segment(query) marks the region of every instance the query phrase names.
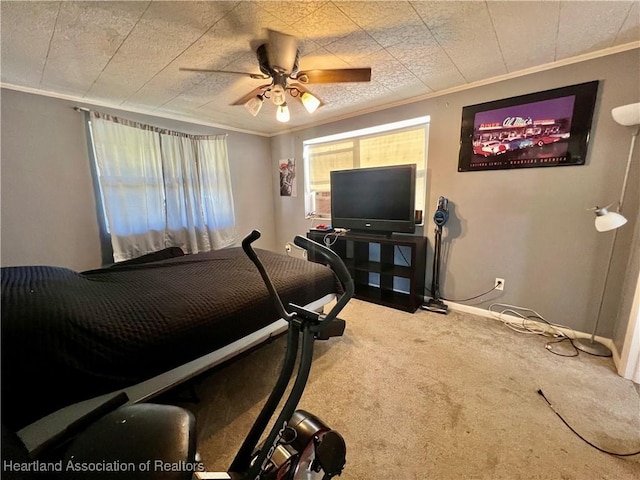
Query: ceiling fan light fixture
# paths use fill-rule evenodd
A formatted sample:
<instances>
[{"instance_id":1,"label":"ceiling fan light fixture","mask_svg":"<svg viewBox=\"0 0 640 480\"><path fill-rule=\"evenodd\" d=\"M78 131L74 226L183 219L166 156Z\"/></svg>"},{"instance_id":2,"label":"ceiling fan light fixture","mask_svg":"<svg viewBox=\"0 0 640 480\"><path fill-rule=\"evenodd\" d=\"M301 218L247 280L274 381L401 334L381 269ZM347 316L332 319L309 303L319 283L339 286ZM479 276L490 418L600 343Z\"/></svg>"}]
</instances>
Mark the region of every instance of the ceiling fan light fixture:
<instances>
[{"instance_id":1,"label":"ceiling fan light fixture","mask_svg":"<svg viewBox=\"0 0 640 480\"><path fill-rule=\"evenodd\" d=\"M231 104L235 106L243 105L252 116L256 117L261 110L265 99L270 99L277 108L277 119L282 122L289 122L290 116L286 94L299 99L309 114L314 113L323 103L320 99L307 91L303 84L320 84L354 82L371 82L371 68L354 68L320 69L304 71L299 70L300 51L298 47L298 39L293 36L269 29L269 36L268 41L260 44L255 51L261 73L254 73L239 71L190 68L180 67L180 70L240 75L262 80L271 79L271 83L257 87ZM295 81L290 85L289 80Z\"/></svg>"},{"instance_id":2,"label":"ceiling fan light fixture","mask_svg":"<svg viewBox=\"0 0 640 480\"><path fill-rule=\"evenodd\" d=\"M275 105L280 106L286 103L285 90L281 85L277 84L271 89L271 97L272 101Z\"/></svg>"},{"instance_id":3,"label":"ceiling fan light fixture","mask_svg":"<svg viewBox=\"0 0 640 480\"><path fill-rule=\"evenodd\" d=\"M244 106L251 115L255 117L257 116L261 109L263 104L264 98L262 95L256 95L248 100L244 105Z\"/></svg>"},{"instance_id":4,"label":"ceiling fan light fixture","mask_svg":"<svg viewBox=\"0 0 640 480\"><path fill-rule=\"evenodd\" d=\"M304 92L300 98L305 108L310 114L315 112L320 105L320 100L312 94L308 92Z\"/></svg>"},{"instance_id":5,"label":"ceiling fan light fixture","mask_svg":"<svg viewBox=\"0 0 640 480\"><path fill-rule=\"evenodd\" d=\"M283 122L284 123L289 122L290 118L290 114L288 106L287 106L286 102L277 106L276 118L279 122Z\"/></svg>"}]
</instances>

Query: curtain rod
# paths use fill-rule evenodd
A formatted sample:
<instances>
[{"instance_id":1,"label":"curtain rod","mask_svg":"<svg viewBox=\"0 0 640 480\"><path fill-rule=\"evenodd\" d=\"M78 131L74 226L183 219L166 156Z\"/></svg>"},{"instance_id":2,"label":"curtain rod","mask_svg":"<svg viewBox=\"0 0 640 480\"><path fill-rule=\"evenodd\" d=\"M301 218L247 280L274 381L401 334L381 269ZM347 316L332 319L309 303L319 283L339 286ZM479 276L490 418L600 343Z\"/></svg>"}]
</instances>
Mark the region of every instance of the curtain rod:
<instances>
[{"instance_id":1,"label":"curtain rod","mask_svg":"<svg viewBox=\"0 0 640 480\"><path fill-rule=\"evenodd\" d=\"M201 137L221 136L228 137L229 134L227 132L215 134L191 134L183 132L168 129L151 125L148 125L152 130L167 134L174 135L182 135L196 137L200 136ZM85 107L74 106L73 109L77 112L91 112L91 110ZM140 123L135 121L126 120L125 122Z\"/></svg>"}]
</instances>

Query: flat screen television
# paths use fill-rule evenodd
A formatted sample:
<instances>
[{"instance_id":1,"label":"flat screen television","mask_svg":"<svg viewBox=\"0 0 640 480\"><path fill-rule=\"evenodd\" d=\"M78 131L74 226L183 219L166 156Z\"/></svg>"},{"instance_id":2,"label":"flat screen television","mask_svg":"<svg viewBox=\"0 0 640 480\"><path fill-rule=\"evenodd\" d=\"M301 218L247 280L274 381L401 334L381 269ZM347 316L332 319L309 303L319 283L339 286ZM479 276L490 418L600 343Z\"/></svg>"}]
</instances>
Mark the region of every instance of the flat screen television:
<instances>
[{"instance_id":1,"label":"flat screen television","mask_svg":"<svg viewBox=\"0 0 640 480\"><path fill-rule=\"evenodd\" d=\"M334 171L330 172L332 227L337 228L345 228L353 231L389 235L393 233L415 233L415 202L416 164L404 165Z\"/></svg>"}]
</instances>

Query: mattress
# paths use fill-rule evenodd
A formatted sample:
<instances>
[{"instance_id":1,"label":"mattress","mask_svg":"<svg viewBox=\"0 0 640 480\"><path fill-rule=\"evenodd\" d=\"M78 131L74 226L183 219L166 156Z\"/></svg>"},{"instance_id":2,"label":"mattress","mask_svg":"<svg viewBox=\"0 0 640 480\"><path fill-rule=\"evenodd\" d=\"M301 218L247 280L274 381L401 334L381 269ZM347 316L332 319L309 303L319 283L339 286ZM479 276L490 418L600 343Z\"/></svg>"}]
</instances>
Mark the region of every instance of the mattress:
<instances>
[{"instance_id":1,"label":"mattress","mask_svg":"<svg viewBox=\"0 0 640 480\"><path fill-rule=\"evenodd\" d=\"M2 295L2 420L15 430L63 406L140 382L227 345L277 320L278 316L256 268L239 247L214 252L180 256L151 262L133 263L79 273L65 268L45 266L6 267L1 270ZM302 305L340 289L339 285L331 270L321 265L263 250L256 250L286 306L290 302Z\"/></svg>"}]
</instances>

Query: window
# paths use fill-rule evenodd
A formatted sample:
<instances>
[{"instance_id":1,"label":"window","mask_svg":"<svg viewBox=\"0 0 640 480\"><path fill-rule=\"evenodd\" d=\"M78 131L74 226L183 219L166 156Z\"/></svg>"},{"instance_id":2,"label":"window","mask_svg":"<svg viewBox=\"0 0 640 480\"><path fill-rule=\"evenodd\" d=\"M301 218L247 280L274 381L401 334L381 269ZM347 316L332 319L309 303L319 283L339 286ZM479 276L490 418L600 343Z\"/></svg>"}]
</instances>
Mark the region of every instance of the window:
<instances>
[{"instance_id":1,"label":"window","mask_svg":"<svg viewBox=\"0 0 640 480\"><path fill-rule=\"evenodd\" d=\"M306 201L307 217L330 218L331 214L330 171L337 170L408 164L417 164L416 187L416 209L423 209L425 204L426 176L426 158L429 117L422 117L415 119L311 140L304 142Z\"/></svg>"},{"instance_id":2,"label":"window","mask_svg":"<svg viewBox=\"0 0 640 480\"><path fill-rule=\"evenodd\" d=\"M176 245L188 253L196 253L233 245L236 241L235 220L225 135L213 136L199 136L169 131L96 112L90 112L90 127L99 193L107 229L110 236L115 261L122 261Z\"/></svg>"}]
</instances>

